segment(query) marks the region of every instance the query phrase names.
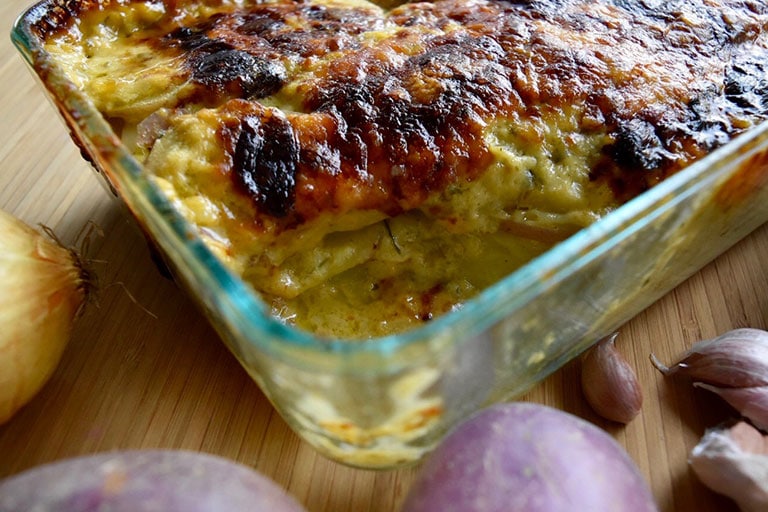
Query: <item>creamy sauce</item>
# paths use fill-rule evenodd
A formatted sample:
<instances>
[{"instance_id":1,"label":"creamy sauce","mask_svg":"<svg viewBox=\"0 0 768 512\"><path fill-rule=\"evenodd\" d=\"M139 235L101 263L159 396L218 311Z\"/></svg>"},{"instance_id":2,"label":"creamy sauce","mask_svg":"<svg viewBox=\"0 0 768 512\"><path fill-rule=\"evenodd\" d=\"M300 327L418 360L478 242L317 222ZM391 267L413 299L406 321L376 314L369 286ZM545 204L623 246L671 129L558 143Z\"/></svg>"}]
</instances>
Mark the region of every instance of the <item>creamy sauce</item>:
<instances>
[{"instance_id":1,"label":"creamy sauce","mask_svg":"<svg viewBox=\"0 0 768 512\"><path fill-rule=\"evenodd\" d=\"M258 291L279 318L322 336L361 338L401 332L450 311L539 254L767 117L768 8L760 2L697 1L671 2L652 11L639 2L542 1L524 4L475 0L409 4L387 9L362 1L271 1L263 2L107 2L79 13L80 23L50 34L48 48L67 68L72 79L125 134L124 139L177 209L194 225L214 253Z\"/></svg>"}]
</instances>

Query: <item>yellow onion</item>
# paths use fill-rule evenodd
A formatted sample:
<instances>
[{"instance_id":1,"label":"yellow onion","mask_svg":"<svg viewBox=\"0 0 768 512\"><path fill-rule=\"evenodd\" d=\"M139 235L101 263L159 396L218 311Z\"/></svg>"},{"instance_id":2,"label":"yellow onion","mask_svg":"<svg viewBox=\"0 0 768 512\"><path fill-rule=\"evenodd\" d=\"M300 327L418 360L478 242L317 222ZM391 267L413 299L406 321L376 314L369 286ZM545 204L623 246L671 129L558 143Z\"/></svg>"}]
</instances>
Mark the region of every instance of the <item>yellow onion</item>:
<instances>
[{"instance_id":1,"label":"yellow onion","mask_svg":"<svg viewBox=\"0 0 768 512\"><path fill-rule=\"evenodd\" d=\"M44 234L32 228L10 214L0 210L0 424L4 423L35 396L49 379L60 360L71 334L74 322L83 308L90 290L90 280L87 272L75 251L64 247L48 232Z\"/></svg>"}]
</instances>

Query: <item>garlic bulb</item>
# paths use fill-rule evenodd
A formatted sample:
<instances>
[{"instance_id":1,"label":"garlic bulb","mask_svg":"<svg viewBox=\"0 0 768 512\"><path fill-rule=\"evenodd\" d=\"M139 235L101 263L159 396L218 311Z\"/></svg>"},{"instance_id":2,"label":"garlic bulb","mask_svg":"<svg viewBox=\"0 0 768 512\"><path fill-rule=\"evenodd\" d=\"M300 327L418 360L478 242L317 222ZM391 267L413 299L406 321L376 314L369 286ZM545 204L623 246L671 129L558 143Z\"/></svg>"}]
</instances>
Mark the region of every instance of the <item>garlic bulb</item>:
<instances>
[{"instance_id":1,"label":"garlic bulb","mask_svg":"<svg viewBox=\"0 0 768 512\"><path fill-rule=\"evenodd\" d=\"M601 340L587 352L581 363L581 378L582 390L587 401L594 410L603 417L621 423L629 423L640 411L643 400L642 391L634 370L618 351L615 346L615 340L618 334L614 334Z\"/></svg>"},{"instance_id":2,"label":"garlic bulb","mask_svg":"<svg viewBox=\"0 0 768 512\"><path fill-rule=\"evenodd\" d=\"M8 213L0 210L0 424L5 422L34 396L47 381L58 364L71 333L73 323L86 301L90 288L90 278L74 251L62 247L56 240L43 235Z\"/></svg>"},{"instance_id":3,"label":"garlic bulb","mask_svg":"<svg viewBox=\"0 0 768 512\"><path fill-rule=\"evenodd\" d=\"M702 382L715 386L726 387L751 387L768 385L768 332L759 329L741 328L728 331L715 338L697 342L686 352L678 362L669 367L664 366L657 359L653 359L655 366L666 375L680 374L688 377L695 381Z\"/></svg>"},{"instance_id":4,"label":"garlic bulb","mask_svg":"<svg viewBox=\"0 0 768 512\"><path fill-rule=\"evenodd\" d=\"M705 389L717 394L734 408L739 411L742 416L751 420L754 425L760 429L768 431L768 386L764 386L740 388L726 388L718 387L703 383L697 382L695 386Z\"/></svg>"},{"instance_id":5,"label":"garlic bulb","mask_svg":"<svg viewBox=\"0 0 768 512\"><path fill-rule=\"evenodd\" d=\"M768 332L758 329L742 328L729 331L713 339L697 342L686 352L678 362L668 368L652 355L653 364L665 375L681 375L691 378L696 386L716 393L759 428L768 429Z\"/></svg>"},{"instance_id":6,"label":"garlic bulb","mask_svg":"<svg viewBox=\"0 0 768 512\"><path fill-rule=\"evenodd\" d=\"M715 492L729 497L737 503L742 512L765 512L768 508L768 439L747 423L741 422L728 429L714 429L707 432L699 443L692 451L689 458L689 464L701 482Z\"/></svg>"}]
</instances>

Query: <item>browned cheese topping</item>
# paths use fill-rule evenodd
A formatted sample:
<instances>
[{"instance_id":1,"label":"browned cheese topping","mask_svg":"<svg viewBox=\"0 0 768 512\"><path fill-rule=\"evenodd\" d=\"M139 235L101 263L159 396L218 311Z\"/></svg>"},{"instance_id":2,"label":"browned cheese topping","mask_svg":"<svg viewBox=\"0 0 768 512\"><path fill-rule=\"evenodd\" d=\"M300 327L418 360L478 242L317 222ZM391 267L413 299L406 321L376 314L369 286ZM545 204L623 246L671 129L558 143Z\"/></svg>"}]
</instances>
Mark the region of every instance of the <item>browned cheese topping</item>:
<instances>
[{"instance_id":1,"label":"browned cheese topping","mask_svg":"<svg viewBox=\"0 0 768 512\"><path fill-rule=\"evenodd\" d=\"M201 101L217 104L230 95L254 100L275 93L289 77L282 63L336 53L305 87L302 112L277 117L251 101L230 105L239 123L221 134L230 149L235 179L266 213L300 223L321 211L378 208L391 216L419 205L429 194L457 181L470 180L487 166L489 157L481 136L488 119L515 114L536 116L541 108L555 109L574 104L586 104L583 123L608 128L615 139L594 171L594 179L609 179L621 197L630 197L724 142L750 122L753 115L765 117L768 104L768 51L746 44L766 29L768 10L762 2L618 2L614 5L585 2L485 2L452 0L406 5L385 15L360 9L327 8L302 1L251 7L169 32L162 52L184 47L189 73L200 86ZM385 18L405 29L377 46L361 47L358 36L383 25ZM430 30L455 26L447 35L432 36Z\"/></svg>"},{"instance_id":2,"label":"browned cheese topping","mask_svg":"<svg viewBox=\"0 0 768 512\"><path fill-rule=\"evenodd\" d=\"M768 6L762 1L695 0L598 2L574 0L506 1L456 0L406 4L387 12L372 8L331 6L301 0L259 3L225 10L206 19L178 22L173 10L149 34L157 51L182 56L185 76L197 84L193 93L179 100L179 106L191 102L215 106L239 97L226 108L233 118L219 133L231 156L232 174L242 191L252 196L262 214L285 218L288 224L300 223L324 211L377 208L391 216L418 206L433 192L458 181L471 180L487 166L489 156L481 135L489 120L499 117L540 115L540 111L584 104L583 127L607 128L613 139L593 173L593 180L608 179L622 200L630 197L727 141L758 118L765 118L768 102L768 52L763 34L768 26ZM257 99L275 94L312 60L325 59L301 87L301 111L277 115L261 106ZM375 45L361 43L364 34L382 29L386 23L399 26L397 33Z\"/></svg>"},{"instance_id":3,"label":"browned cheese topping","mask_svg":"<svg viewBox=\"0 0 768 512\"><path fill-rule=\"evenodd\" d=\"M610 198L592 201L596 215L604 214L768 117L768 4L762 0L551 0L527 1L449 0L405 4L387 9L361 0L311 0L164 2L144 2L146 19L120 37L153 49L151 59L174 63L163 87L174 94L123 115L117 106L108 115L138 125L137 145L152 163L152 151L171 125L180 134L174 119L189 114L206 121L209 109L216 112L215 136L223 154L213 160L218 181L230 179L231 193L249 200L252 210L243 219L242 210L229 204L239 225L275 236L329 215L377 211L372 223L419 209L448 225L462 219L430 199L480 180L499 158L491 147L488 134L501 125L514 132L514 148L543 148L553 119L568 119L567 136L559 137L567 149L571 137L596 141L586 180L577 187L609 191ZM507 229L532 239L560 238L519 215ZM433 291L447 287L448 277L420 285L423 318L431 317ZM526 203L534 192L520 192L506 211L540 208L540 203ZM555 144L546 156L553 166L567 165L571 156ZM133 3L112 1L95 8L101 18L109 11L123 12ZM528 179L532 191L540 178L534 171ZM68 7L85 10L96 4L92 1ZM232 239L233 233L217 233L222 239ZM265 293L280 295L274 286Z\"/></svg>"}]
</instances>

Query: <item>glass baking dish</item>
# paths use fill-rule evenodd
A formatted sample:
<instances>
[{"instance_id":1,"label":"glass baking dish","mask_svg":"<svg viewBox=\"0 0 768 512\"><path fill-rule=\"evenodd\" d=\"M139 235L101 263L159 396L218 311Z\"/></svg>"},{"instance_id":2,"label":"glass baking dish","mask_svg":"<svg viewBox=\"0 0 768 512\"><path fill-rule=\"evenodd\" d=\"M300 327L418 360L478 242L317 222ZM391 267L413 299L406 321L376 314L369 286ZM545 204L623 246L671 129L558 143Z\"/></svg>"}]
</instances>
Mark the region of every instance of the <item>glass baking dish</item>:
<instances>
[{"instance_id":1,"label":"glass baking dish","mask_svg":"<svg viewBox=\"0 0 768 512\"><path fill-rule=\"evenodd\" d=\"M768 219L768 122L759 125L564 241L489 288L463 306L420 327L401 334L358 341L319 339L272 317L256 293L219 261L143 170L108 123L45 50L33 27L39 23L56 19L51 12L66 7L72 0L45 0L19 16L11 36L69 128L73 139L113 193L120 197L179 282L196 301L228 347L294 430L326 456L349 465L370 468L387 468L418 461L458 421L487 404L516 397L581 353L597 340L615 330Z\"/></svg>"}]
</instances>

